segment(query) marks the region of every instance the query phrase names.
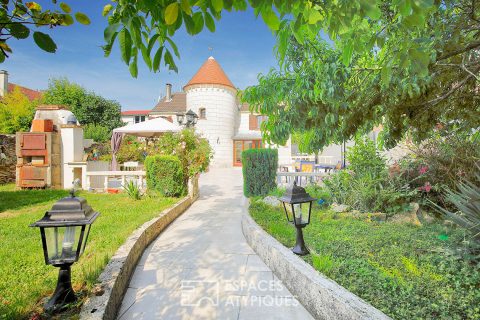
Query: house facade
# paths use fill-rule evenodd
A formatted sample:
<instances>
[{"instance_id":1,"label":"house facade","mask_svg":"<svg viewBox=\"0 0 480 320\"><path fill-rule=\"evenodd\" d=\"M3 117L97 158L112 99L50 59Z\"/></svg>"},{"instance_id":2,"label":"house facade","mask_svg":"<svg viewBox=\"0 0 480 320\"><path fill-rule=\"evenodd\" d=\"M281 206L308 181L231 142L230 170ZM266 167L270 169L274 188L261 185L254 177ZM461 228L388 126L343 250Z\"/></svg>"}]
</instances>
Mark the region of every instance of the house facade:
<instances>
[{"instance_id":1,"label":"house facade","mask_svg":"<svg viewBox=\"0 0 480 320\"><path fill-rule=\"evenodd\" d=\"M283 146L268 146L262 139L260 127L266 117L259 114L251 113L247 104L240 103L237 96L237 89L228 77L220 65L214 58L210 56L197 72L183 88L182 92L172 92L172 86L167 83L165 95L149 113L150 118L163 117L171 121L176 121L176 114L191 110L199 116L195 129L208 140L214 151L212 166L221 167L241 166L241 155L242 151L253 148L274 147L279 150L279 164L291 164L293 160L304 158L310 160L315 160L314 156L300 155L296 146L291 144L290 140ZM321 155L331 163L337 163L341 158L340 146L333 146Z\"/></svg>"},{"instance_id":2,"label":"house facade","mask_svg":"<svg viewBox=\"0 0 480 320\"><path fill-rule=\"evenodd\" d=\"M150 110L133 110L129 111L122 111L121 114L121 119L124 123L129 124L134 124L146 121L149 117Z\"/></svg>"}]
</instances>

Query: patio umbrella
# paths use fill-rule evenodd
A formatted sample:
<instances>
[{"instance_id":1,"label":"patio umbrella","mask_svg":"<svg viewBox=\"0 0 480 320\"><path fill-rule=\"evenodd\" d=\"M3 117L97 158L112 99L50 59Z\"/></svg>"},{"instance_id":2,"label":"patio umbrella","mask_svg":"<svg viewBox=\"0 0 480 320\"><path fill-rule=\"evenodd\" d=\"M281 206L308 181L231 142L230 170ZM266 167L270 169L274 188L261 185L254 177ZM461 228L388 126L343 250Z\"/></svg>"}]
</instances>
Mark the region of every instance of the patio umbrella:
<instances>
[{"instance_id":1,"label":"patio umbrella","mask_svg":"<svg viewBox=\"0 0 480 320\"><path fill-rule=\"evenodd\" d=\"M134 124L130 124L119 128L114 129L111 140L112 156L112 170L117 170L117 166L116 155L120 147L123 136L127 134L139 137L157 137L167 132L176 132L181 131L182 127L171 122L163 118L160 117Z\"/></svg>"}]
</instances>

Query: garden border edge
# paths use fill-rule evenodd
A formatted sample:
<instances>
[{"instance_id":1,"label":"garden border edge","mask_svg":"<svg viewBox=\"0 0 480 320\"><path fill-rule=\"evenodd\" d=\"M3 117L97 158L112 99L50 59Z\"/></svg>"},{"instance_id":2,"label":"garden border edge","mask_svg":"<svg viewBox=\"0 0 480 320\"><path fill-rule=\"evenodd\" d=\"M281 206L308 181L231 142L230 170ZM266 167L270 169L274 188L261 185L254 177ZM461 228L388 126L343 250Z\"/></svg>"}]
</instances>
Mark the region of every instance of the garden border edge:
<instances>
[{"instance_id":1,"label":"garden border edge","mask_svg":"<svg viewBox=\"0 0 480 320\"><path fill-rule=\"evenodd\" d=\"M115 319L119 310L130 281L139 260L142 256L144 251L152 241L156 239L161 232L172 222L189 208L191 204L197 200L198 196L198 190L190 195L185 197L174 205L164 210L156 217L145 223L133 232L111 258L99 277L97 288L101 294L97 295L93 294L86 300L81 309L80 316L80 320L111 320Z\"/></svg>"},{"instance_id":2,"label":"garden border edge","mask_svg":"<svg viewBox=\"0 0 480 320\"><path fill-rule=\"evenodd\" d=\"M310 313L316 319L380 319L385 320L391 318L362 299L330 279L321 274L266 232L253 220L248 211L249 201L245 197L244 212L242 219L242 230L247 242L257 254L282 282L295 297Z\"/></svg>"}]
</instances>

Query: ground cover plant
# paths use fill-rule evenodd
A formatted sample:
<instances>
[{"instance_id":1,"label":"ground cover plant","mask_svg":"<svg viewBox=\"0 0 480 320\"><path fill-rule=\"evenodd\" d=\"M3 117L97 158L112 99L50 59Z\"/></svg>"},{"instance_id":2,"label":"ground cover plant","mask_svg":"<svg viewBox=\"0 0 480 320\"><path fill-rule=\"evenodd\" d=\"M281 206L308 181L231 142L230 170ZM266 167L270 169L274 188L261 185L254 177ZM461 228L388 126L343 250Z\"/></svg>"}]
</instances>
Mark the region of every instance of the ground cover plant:
<instances>
[{"instance_id":1,"label":"ground cover plant","mask_svg":"<svg viewBox=\"0 0 480 320\"><path fill-rule=\"evenodd\" d=\"M40 299L51 294L55 288L58 273L58 269L44 264L43 254L39 230L27 226L43 216L45 211L49 210L55 201L68 194L67 191L59 190L13 191L14 188L12 184L0 187L0 319L21 319L30 317L41 311ZM134 200L125 193L117 194L95 194L83 192L79 192L79 196L84 197L92 207L101 214L92 228L84 255L72 267L73 286L80 296L85 296L87 291L92 286L112 255L134 230L166 208L174 204L178 199L159 197L145 197L141 200Z\"/></svg>"},{"instance_id":2,"label":"ground cover plant","mask_svg":"<svg viewBox=\"0 0 480 320\"><path fill-rule=\"evenodd\" d=\"M451 253L464 238L463 230L448 229L442 224L431 224L420 227L407 224L381 223L337 215L329 211L314 208L311 223L304 231L305 241L312 254L303 258L317 270L359 296L394 319L478 319L480 315L480 273L479 267ZM295 240L295 229L286 222L282 209L269 206L258 201L251 204L250 211L251 215L260 226L287 247L293 247Z\"/></svg>"}]
</instances>

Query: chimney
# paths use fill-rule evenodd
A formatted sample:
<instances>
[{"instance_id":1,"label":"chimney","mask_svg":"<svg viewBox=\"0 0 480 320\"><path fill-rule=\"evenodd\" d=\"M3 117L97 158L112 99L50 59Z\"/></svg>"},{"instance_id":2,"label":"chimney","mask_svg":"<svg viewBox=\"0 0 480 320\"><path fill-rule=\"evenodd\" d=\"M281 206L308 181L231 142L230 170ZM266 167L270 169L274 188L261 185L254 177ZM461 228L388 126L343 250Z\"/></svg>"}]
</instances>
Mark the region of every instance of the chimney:
<instances>
[{"instance_id":1,"label":"chimney","mask_svg":"<svg viewBox=\"0 0 480 320\"><path fill-rule=\"evenodd\" d=\"M5 96L8 92L8 72L4 70L0 70L0 96Z\"/></svg>"},{"instance_id":2,"label":"chimney","mask_svg":"<svg viewBox=\"0 0 480 320\"><path fill-rule=\"evenodd\" d=\"M165 100L166 102L171 101L172 97L171 99L171 94L172 84L168 83L166 85L166 96Z\"/></svg>"}]
</instances>

